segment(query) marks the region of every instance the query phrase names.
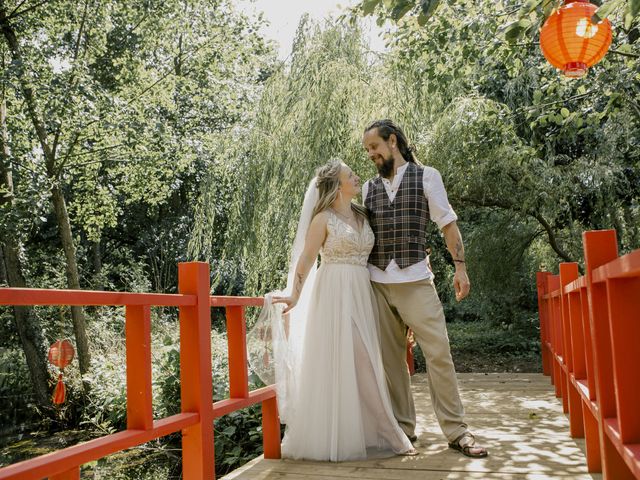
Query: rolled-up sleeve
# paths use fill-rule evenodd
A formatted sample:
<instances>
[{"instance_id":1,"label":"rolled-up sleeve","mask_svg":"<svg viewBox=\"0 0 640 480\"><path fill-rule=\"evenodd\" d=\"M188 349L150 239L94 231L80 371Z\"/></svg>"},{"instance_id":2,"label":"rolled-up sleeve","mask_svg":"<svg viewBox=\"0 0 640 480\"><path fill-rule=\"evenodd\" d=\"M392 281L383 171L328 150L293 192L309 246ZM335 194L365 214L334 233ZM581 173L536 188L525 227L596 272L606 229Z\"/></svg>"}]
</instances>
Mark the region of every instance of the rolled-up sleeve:
<instances>
[{"instance_id":1,"label":"rolled-up sleeve","mask_svg":"<svg viewBox=\"0 0 640 480\"><path fill-rule=\"evenodd\" d=\"M449 203L446 191L439 171L431 167L424 167L423 178L423 188L428 202L431 220L435 222L440 230L450 223L458 219L457 215Z\"/></svg>"}]
</instances>

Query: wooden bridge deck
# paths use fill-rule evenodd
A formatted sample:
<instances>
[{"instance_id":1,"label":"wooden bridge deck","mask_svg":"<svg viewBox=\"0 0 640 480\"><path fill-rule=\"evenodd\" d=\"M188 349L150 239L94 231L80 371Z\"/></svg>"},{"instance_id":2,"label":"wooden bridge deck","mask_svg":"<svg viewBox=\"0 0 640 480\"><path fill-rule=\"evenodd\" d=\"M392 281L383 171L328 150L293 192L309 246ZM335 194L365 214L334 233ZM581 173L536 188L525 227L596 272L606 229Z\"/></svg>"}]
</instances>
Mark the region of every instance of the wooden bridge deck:
<instances>
[{"instance_id":1,"label":"wooden bridge deck","mask_svg":"<svg viewBox=\"0 0 640 480\"><path fill-rule=\"evenodd\" d=\"M269 460L259 457L224 477L226 479L273 479L296 480L307 479L320 480L342 478L375 479L379 480L494 479L506 480L515 479L561 479L565 480L600 479L601 475L587 473L584 440L570 438L568 418L563 414L561 402L556 398L548 377L538 374L458 374L459 384L470 428L491 452L487 459L470 459L448 448L436 422L430 402L426 374L416 374L413 378L413 386L418 412L418 441L415 445L421 455L414 457L397 457L342 463Z\"/></svg>"}]
</instances>

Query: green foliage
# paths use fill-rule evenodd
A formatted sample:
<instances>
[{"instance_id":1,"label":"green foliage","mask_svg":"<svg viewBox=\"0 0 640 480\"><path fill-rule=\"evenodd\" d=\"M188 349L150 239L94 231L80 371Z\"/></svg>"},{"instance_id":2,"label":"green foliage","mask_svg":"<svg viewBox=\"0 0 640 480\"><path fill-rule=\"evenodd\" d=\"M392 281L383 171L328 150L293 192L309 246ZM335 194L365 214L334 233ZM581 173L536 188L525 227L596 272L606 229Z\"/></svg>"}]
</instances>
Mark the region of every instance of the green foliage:
<instances>
[{"instance_id":1,"label":"green foliage","mask_svg":"<svg viewBox=\"0 0 640 480\"><path fill-rule=\"evenodd\" d=\"M260 404L247 409L233 412L218 419L214 422L214 432L215 454L216 476L224 475L244 464L262 453L263 449L262 442L262 417Z\"/></svg>"},{"instance_id":2,"label":"green foliage","mask_svg":"<svg viewBox=\"0 0 640 480\"><path fill-rule=\"evenodd\" d=\"M0 410L0 424L5 426L31 423L38 413L28 379L29 375L23 353L16 349L0 348L0 402L3 406ZM0 319L4 320L6 316L0 314ZM0 439L0 444L5 443Z\"/></svg>"},{"instance_id":3,"label":"green foliage","mask_svg":"<svg viewBox=\"0 0 640 480\"><path fill-rule=\"evenodd\" d=\"M459 321L447 324L452 356L457 372L498 372L502 371L525 372L541 372L539 333L539 326L537 317L521 316L508 324L497 324L492 320L478 320L469 322ZM425 372L428 367L421 349L417 344L414 348L414 358L416 372Z\"/></svg>"},{"instance_id":4,"label":"green foliage","mask_svg":"<svg viewBox=\"0 0 640 480\"><path fill-rule=\"evenodd\" d=\"M0 42L3 65L0 80L8 107L9 160L15 187L15 203L0 205L0 238L10 232L18 238L29 287L65 288L65 265L49 200L52 177L62 185L68 202L83 287L131 291L175 291L178 261L203 260L211 262L215 293L258 295L282 286L303 194L316 168L334 156L343 158L363 180L376 175L361 146L362 129L372 120L389 116L402 125L421 162L440 169L462 231L472 289L465 302L455 303L451 284L453 268L442 238L434 226L429 233L432 265L447 315L454 358L467 370L509 368L504 359L521 368L537 368L539 353L534 276L537 269L553 270L559 261L581 259L580 235L586 229L616 228L621 253L640 247L640 99L637 32L634 22L616 33L612 52L581 81L565 81L545 62L532 38L555 1L512 2L364 0L355 11L397 21L387 36L390 52L377 57L368 52L356 24L329 23L324 29L305 20L300 25L290 62L276 65L272 50L256 32L261 22L238 15L227 0L152 3L134 2L71 5L67 0L43 4L13 21L24 49L25 65L12 64L5 44ZM70 399L50 428L82 424L86 430L103 433L120 429L126 423L123 314L112 309L88 309L93 361L90 374L81 379L73 368L66 372ZM159 417L179 412L179 342L175 311L154 309L152 358L154 411ZM261 451L260 414L255 408L216 420L216 462L220 476ZM10 310L0 310L0 396L30 392ZM56 173L47 172L17 80L23 66L38 98L50 143L57 139ZM228 397L226 344L218 311L214 313L212 338L214 399ZM35 309L47 342L72 333L68 313L47 306ZM28 404L10 400L0 411L3 423L35 421L39 413ZM618 25L629 19L622 3L603 2L601 12ZM89 400L80 398L83 379L93 386ZM173 437L159 447L168 452L178 447ZM626 2L637 16L637 1Z\"/></svg>"},{"instance_id":5,"label":"green foliage","mask_svg":"<svg viewBox=\"0 0 640 480\"><path fill-rule=\"evenodd\" d=\"M492 322L483 321L468 323L455 322L448 326L452 349L452 355L458 372L498 372L502 371L521 372L542 372L541 364L539 334L537 316L533 317L522 316L508 324L496 325Z\"/></svg>"},{"instance_id":6,"label":"green foliage","mask_svg":"<svg viewBox=\"0 0 640 480\"><path fill-rule=\"evenodd\" d=\"M636 218L638 210L638 156L627 147L637 144L640 93L636 77L637 57L611 54L583 80L569 81L558 76L546 62L534 44L512 46L500 41L501 16L496 17L495 11L508 10L509 4L458 2L450 5L442 5L427 31L410 22L399 25L392 42L399 69L416 71L412 84L424 84L434 99L442 98L445 105L434 126L424 125L427 162L447 172L446 181L457 206L484 206L526 216L527 223L534 217L545 233L554 252L563 259L580 259L579 235L583 229L617 228L623 251L638 245L638 229L629 219ZM636 49L623 35L616 39L618 49L631 53ZM476 198L470 204L458 195L462 194Z\"/></svg>"},{"instance_id":7,"label":"green foliage","mask_svg":"<svg viewBox=\"0 0 640 480\"><path fill-rule=\"evenodd\" d=\"M512 43L523 38L533 37L540 29L548 17L563 4L563 0L527 0L517 12L518 19L504 26L505 38ZM640 12L640 2L636 0L609 0L604 2L600 1L591 2L599 6L591 20L595 24L615 15L621 17L624 30L629 34L633 24L637 22ZM638 31L636 26L636 36Z\"/></svg>"},{"instance_id":8,"label":"green foliage","mask_svg":"<svg viewBox=\"0 0 640 480\"><path fill-rule=\"evenodd\" d=\"M359 15L365 16L376 15L380 26L387 19L397 22L417 23L419 27L424 27L431 16L435 14L441 0L362 0L350 9L352 21ZM549 15L562 6L565 0L527 0L523 2L516 2L509 0L497 3L505 11L496 14L500 17L516 14L518 18L503 26L502 31L507 41L513 43L521 39L535 36ZM599 7L591 20L596 24L617 12L622 18L625 31L629 32L640 15L640 0L592 0ZM458 2L449 0L448 5L452 7ZM402 18L410 13L410 19ZM495 10L496 4L489 4ZM467 2L461 2L464 6ZM636 27L636 37L638 31Z\"/></svg>"},{"instance_id":9,"label":"green foliage","mask_svg":"<svg viewBox=\"0 0 640 480\"><path fill-rule=\"evenodd\" d=\"M0 91L7 106L8 151L7 166L13 178L14 203L0 202L0 247L9 233L17 238L27 283L29 287L66 288L65 263L49 198L52 184L60 185L67 201L83 288L135 291L176 291L178 262L187 260L187 245L202 184L217 163L228 169L228 160L219 154L223 142L231 143L234 132L244 130L254 114L253 106L276 59L273 49L257 32L264 21L239 14L229 0L150 3L141 1L123 2L3 2L2 9L20 12L9 20L18 38L24 62L12 62L5 36L0 37ZM53 430L82 424L86 432L103 433L121 429L126 422L123 327L122 312L91 308L87 310L93 360L90 373L81 379L73 367L64 374L69 389L67 404L55 412L53 421L39 426ZM161 315L159 331L154 333L153 388L155 412L160 415L179 409L177 328ZM8 379L22 382L20 391L13 382L5 386L26 394L19 410L15 403L1 401L0 416L15 421L9 428L25 421L42 421L29 403L30 385L24 373L24 362L17 352L19 341L9 310L1 309L0 348ZM32 89L49 144L55 149L55 164L46 166L20 84L21 78ZM45 343L71 334L70 317L50 307L38 307L35 314L42 324ZM226 352L223 361L214 358L216 398L223 398L227 391ZM81 398L82 381L92 386L90 397ZM21 360L11 369L4 359ZM220 251L221 240L216 238L214 252ZM0 179L0 196L8 190ZM0 282L5 283L4 269L0 268Z\"/></svg>"},{"instance_id":10,"label":"green foliage","mask_svg":"<svg viewBox=\"0 0 640 480\"><path fill-rule=\"evenodd\" d=\"M540 354L540 343L536 340L539 333L537 318L523 318L509 324L501 324L495 332L493 328L487 328L487 323L475 322L453 323L448 326L453 351L467 352L473 354L480 354L484 352L503 354L525 354L531 352Z\"/></svg>"},{"instance_id":11,"label":"green foliage","mask_svg":"<svg viewBox=\"0 0 640 480\"><path fill-rule=\"evenodd\" d=\"M254 99L260 82L266 76L274 54L256 32L261 22L236 14L227 1L194 2L164 2L160 8L143 2L75 6L68 2L49 4L18 16L13 24L23 48L24 66L12 64L5 43L1 42L3 97L7 99L8 124L16 201L14 206L2 205L0 228L16 229L26 242L47 219L49 181L59 181L64 188L72 223L92 243L122 238L131 223L163 223L161 236L182 227L190 230L191 207L220 138L250 119L250 104ZM44 117L49 140L57 154L53 171L45 166L17 81L21 72L24 67ZM173 251L171 260L149 254L150 268L158 268L153 263L179 260ZM154 238L140 248L145 254L160 242ZM11 12L15 6L10 3L5 6ZM166 285L160 280L153 286Z\"/></svg>"},{"instance_id":12,"label":"green foliage","mask_svg":"<svg viewBox=\"0 0 640 480\"><path fill-rule=\"evenodd\" d=\"M383 20L387 17L395 21L399 21L404 17L411 12L416 15L420 26L424 26L426 22L435 12L441 0L364 0L352 8L352 12L361 14L365 16L377 14L379 18Z\"/></svg>"}]
</instances>

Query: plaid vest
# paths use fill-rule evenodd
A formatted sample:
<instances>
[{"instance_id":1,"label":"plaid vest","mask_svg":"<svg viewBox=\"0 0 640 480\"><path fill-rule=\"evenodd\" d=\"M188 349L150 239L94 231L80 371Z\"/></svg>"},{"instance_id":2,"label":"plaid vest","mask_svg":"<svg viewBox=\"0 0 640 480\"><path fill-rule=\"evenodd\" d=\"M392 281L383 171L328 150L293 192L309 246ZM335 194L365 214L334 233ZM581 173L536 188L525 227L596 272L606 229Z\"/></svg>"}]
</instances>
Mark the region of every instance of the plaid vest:
<instances>
[{"instance_id":1,"label":"plaid vest","mask_svg":"<svg viewBox=\"0 0 640 480\"><path fill-rule=\"evenodd\" d=\"M390 201L380 176L370 181L366 199L364 204L369 213L370 224L375 236L375 243L369 257L369 263L384 271L393 258L401 269L402 269L426 259L426 233L429 216L428 204L423 187L423 168L409 161L393 202Z\"/></svg>"}]
</instances>

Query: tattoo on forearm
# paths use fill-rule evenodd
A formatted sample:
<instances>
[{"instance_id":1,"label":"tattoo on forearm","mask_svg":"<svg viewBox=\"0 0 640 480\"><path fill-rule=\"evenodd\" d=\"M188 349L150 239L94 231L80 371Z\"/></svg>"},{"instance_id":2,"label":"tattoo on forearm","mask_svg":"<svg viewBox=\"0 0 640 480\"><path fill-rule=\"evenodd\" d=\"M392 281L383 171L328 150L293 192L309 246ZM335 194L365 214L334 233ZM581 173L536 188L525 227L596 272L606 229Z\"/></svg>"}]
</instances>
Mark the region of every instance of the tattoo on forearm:
<instances>
[{"instance_id":1,"label":"tattoo on forearm","mask_svg":"<svg viewBox=\"0 0 640 480\"><path fill-rule=\"evenodd\" d=\"M464 247L460 238L456 241L455 250L455 255L454 260L464 261Z\"/></svg>"}]
</instances>

